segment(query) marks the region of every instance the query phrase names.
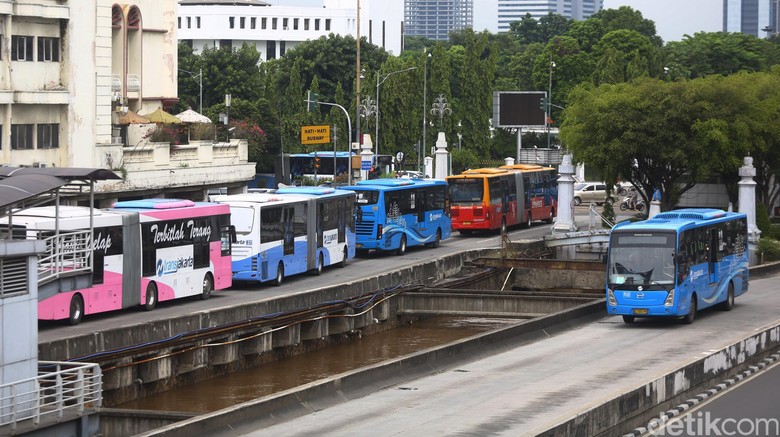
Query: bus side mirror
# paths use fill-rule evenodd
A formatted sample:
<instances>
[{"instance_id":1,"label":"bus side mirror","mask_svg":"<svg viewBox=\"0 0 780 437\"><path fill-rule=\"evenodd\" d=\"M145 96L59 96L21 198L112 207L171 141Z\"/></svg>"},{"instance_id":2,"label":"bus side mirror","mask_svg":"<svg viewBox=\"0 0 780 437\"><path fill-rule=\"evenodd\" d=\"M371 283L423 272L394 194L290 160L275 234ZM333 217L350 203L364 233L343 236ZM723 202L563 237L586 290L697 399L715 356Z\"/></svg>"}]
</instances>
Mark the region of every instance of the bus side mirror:
<instances>
[{"instance_id":1,"label":"bus side mirror","mask_svg":"<svg viewBox=\"0 0 780 437\"><path fill-rule=\"evenodd\" d=\"M234 225L230 225L229 229L230 239L231 243L233 244L237 243L237 239L236 230Z\"/></svg>"}]
</instances>

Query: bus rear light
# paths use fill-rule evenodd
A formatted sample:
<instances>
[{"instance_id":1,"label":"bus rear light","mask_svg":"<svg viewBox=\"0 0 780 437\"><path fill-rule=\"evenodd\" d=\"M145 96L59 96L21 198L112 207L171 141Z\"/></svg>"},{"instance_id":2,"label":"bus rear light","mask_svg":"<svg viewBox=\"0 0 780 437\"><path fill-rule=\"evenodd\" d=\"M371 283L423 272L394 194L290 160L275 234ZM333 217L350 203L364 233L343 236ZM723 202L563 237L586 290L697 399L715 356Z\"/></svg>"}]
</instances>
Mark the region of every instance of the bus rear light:
<instances>
[{"instance_id":1,"label":"bus rear light","mask_svg":"<svg viewBox=\"0 0 780 437\"><path fill-rule=\"evenodd\" d=\"M379 240L382 238L383 228L383 227L380 223L377 228L377 240Z\"/></svg>"},{"instance_id":2,"label":"bus rear light","mask_svg":"<svg viewBox=\"0 0 780 437\"><path fill-rule=\"evenodd\" d=\"M473 210L473 215L474 217L478 217L483 215L483 208L481 207L474 207Z\"/></svg>"},{"instance_id":3,"label":"bus rear light","mask_svg":"<svg viewBox=\"0 0 780 437\"><path fill-rule=\"evenodd\" d=\"M664 306L669 307L673 306L674 304L675 289L671 289L664 303Z\"/></svg>"},{"instance_id":4,"label":"bus rear light","mask_svg":"<svg viewBox=\"0 0 780 437\"><path fill-rule=\"evenodd\" d=\"M459 213L460 209L457 207L452 207L450 211L451 217L459 217Z\"/></svg>"},{"instance_id":5,"label":"bus rear light","mask_svg":"<svg viewBox=\"0 0 780 437\"><path fill-rule=\"evenodd\" d=\"M611 289L607 289L608 298L608 302L610 306L615 306L618 305L613 292Z\"/></svg>"}]
</instances>

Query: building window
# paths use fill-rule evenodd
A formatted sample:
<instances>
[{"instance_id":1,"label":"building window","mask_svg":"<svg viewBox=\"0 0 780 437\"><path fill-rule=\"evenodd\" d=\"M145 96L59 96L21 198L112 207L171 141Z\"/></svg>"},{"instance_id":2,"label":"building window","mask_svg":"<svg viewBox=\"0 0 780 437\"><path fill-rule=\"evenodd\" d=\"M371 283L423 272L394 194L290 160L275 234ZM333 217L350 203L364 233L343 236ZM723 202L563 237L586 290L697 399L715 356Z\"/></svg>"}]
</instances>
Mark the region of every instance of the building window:
<instances>
[{"instance_id":1,"label":"building window","mask_svg":"<svg viewBox=\"0 0 780 437\"><path fill-rule=\"evenodd\" d=\"M181 17L177 17L177 25L180 30L181 28Z\"/></svg>"},{"instance_id":2,"label":"building window","mask_svg":"<svg viewBox=\"0 0 780 437\"><path fill-rule=\"evenodd\" d=\"M225 49L232 50L232 40L228 39L224 40L220 40L220 47L221 49Z\"/></svg>"},{"instance_id":3,"label":"building window","mask_svg":"<svg viewBox=\"0 0 780 437\"><path fill-rule=\"evenodd\" d=\"M256 29L256 17L251 17L250 20L250 29Z\"/></svg>"},{"instance_id":4,"label":"building window","mask_svg":"<svg viewBox=\"0 0 780 437\"><path fill-rule=\"evenodd\" d=\"M277 25L278 19L276 18L272 18L272 30L277 30Z\"/></svg>"},{"instance_id":5,"label":"building window","mask_svg":"<svg viewBox=\"0 0 780 437\"><path fill-rule=\"evenodd\" d=\"M325 22L325 31L330 31L331 23L331 19L326 19Z\"/></svg>"},{"instance_id":6,"label":"building window","mask_svg":"<svg viewBox=\"0 0 780 437\"><path fill-rule=\"evenodd\" d=\"M298 18L294 18L293 21L293 28L294 30L298 30L299 28L299 20Z\"/></svg>"},{"instance_id":7,"label":"building window","mask_svg":"<svg viewBox=\"0 0 780 437\"><path fill-rule=\"evenodd\" d=\"M309 29L310 19L306 18L305 20L304 18L304 30L308 31Z\"/></svg>"},{"instance_id":8,"label":"building window","mask_svg":"<svg viewBox=\"0 0 780 437\"><path fill-rule=\"evenodd\" d=\"M279 55L280 57L284 56L284 55L286 51L286 41L280 41L279 44Z\"/></svg>"},{"instance_id":9,"label":"building window","mask_svg":"<svg viewBox=\"0 0 780 437\"><path fill-rule=\"evenodd\" d=\"M201 17L196 17L196 28L200 29L201 27Z\"/></svg>"},{"instance_id":10,"label":"building window","mask_svg":"<svg viewBox=\"0 0 780 437\"><path fill-rule=\"evenodd\" d=\"M229 27L230 29L234 29L235 27L235 17L229 17Z\"/></svg>"},{"instance_id":11,"label":"building window","mask_svg":"<svg viewBox=\"0 0 780 437\"><path fill-rule=\"evenodd\" d=\"M288 26L289 18L283 18L283 30L288 30Z\"/></svg>"},{"instance_id":12,"label":"building window","mask_svg":"<svg viewBox=\"0 0 780 437\"><path fill-rule=\"evenodd\" d=\"M45 37L38 37L38 61L47 62L60 62L59 38Z\"/></svg>"},{"instance_id":13,"label":"building window","mask_svg":"<svg viewBox=\"0 0 780 437\"><path fill-rule=\"evenodd\" d=\"M22 36L14 35L12 38L12 56L11 60L16 61L33 61L33 36Z\"/></svg>"},{"instance_id":14,"label":"building window","mask_svg":"<svg viewBox=\"0 0 780 437\"><path fill-rule=\"evenodd\" d=\"M267 29L267 19L266 17L262 17L261 20L261 29L263 30Z\"/></svg>"},{"instance_id":15,"label":"building window","mask_svg":"<svg viewBox=\"0 0 780 437\"><path fill-rule=\"evenodd\" d=\"M276 48L275 41L266 41L266 51L267 55L266 60L275 59L276 57Z\"/></svg>"},{"instance_id":16,"label":"building window","mask_svg":"<svg viewBox=\"0 0 780 437\"><path fill-rule=\"evenodd\" d=\"M187 25L187 29L190 29L192 26L191 17L186 17Z\"/></svg>"},{"instance_id":17,"label":"building window","mask_svg":"<svg viewBox=\"0 0 780 437\"><path fill-rule=\"evenodd\" d=\"M315 19L315 26L314 30L316 31L319 31L320 29L320 19Z\"/></svg>"},{"instance_id":18,"label":"building window","mask_svg":"<svg viewBox=\"0 0 780 437\"><path fill-rule=\"evenodd\" d=\"M45 149L58 148L59 144L59 124L37 124L37 149Z\"/></svg>"},{"instance_id":19,"label":"building window","mask_svg":"<svg viewBox=\"0 0 780 437\"><path fill-rule=\"evenodd\" d=\"M11 130L11 149L14 150L33 149L33 124L13 124Z\"/></svg>"},{"instance_id":20,"label":"building window","mask_svg":"<svg viewBox=\"0 0 780 437\"><path fill-rule=\"evenodd\" d=\"M240 17L239 21L240 21L239 27L242 29L246 28L245 27L245 17Z\"/></svg>"}]
</instances>

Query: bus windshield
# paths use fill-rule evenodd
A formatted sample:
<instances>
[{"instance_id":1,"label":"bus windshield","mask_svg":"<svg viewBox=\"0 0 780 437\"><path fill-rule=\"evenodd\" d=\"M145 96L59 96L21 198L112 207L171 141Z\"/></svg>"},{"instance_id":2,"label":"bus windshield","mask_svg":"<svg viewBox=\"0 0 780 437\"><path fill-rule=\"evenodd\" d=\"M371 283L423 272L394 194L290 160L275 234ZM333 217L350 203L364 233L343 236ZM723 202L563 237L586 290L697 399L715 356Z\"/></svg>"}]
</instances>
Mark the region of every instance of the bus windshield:
<instances>
[{"instance_id":1,"label":"bus windshield","mask_svg":"<svg viewBox=\"0 0 780 437\"><path fill-rule=\"evenodd\" d=\"M669 232L637 231L629 232L616 232L611 235L608 265L608 280L610 284L627 285L674 285L675 266L674 262L676 237L675 233Z\"/></svg>"},{"instance_id":2,"label":"bus windshield","mask_svg":"<svg viewBox=\"0 0 780 437\"><path fill-rule=\"evenodd\" d=\"M449 188L450 200L452 204L456 204L471 203L475 202L480 203L483 197L483 181L480 177L473 179L453 179L449 180Z\"/></svg>"}]
</instances>

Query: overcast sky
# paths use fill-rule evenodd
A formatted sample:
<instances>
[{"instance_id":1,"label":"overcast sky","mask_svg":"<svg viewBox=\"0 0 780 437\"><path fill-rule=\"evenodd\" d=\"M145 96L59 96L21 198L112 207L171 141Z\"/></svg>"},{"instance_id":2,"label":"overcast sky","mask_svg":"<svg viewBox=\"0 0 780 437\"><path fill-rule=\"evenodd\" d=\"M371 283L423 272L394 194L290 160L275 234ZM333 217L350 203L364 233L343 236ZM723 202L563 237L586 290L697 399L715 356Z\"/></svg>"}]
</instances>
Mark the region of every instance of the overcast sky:
<instances>
[{"instance_id":1,"label":"overcast sky","mask_svg":"<svg viewBox=\"0 0 780 437\"><path fill-rule=\"evenodd\" d=\"M665 41L678 41L686 34L692 35L700 31L713 32L722 30L722 0L604 0L604 8L616 8L626 5L642 12L643 16L655 22L658 35ZM493 32L497 30L497 0L474 0L474 28L478 31L487 29ZM323 0L264 0L275 5L302 6L319 6L323 5ZM402 0L382 0L401 2Z\"/></svg>"}]
</instances>

